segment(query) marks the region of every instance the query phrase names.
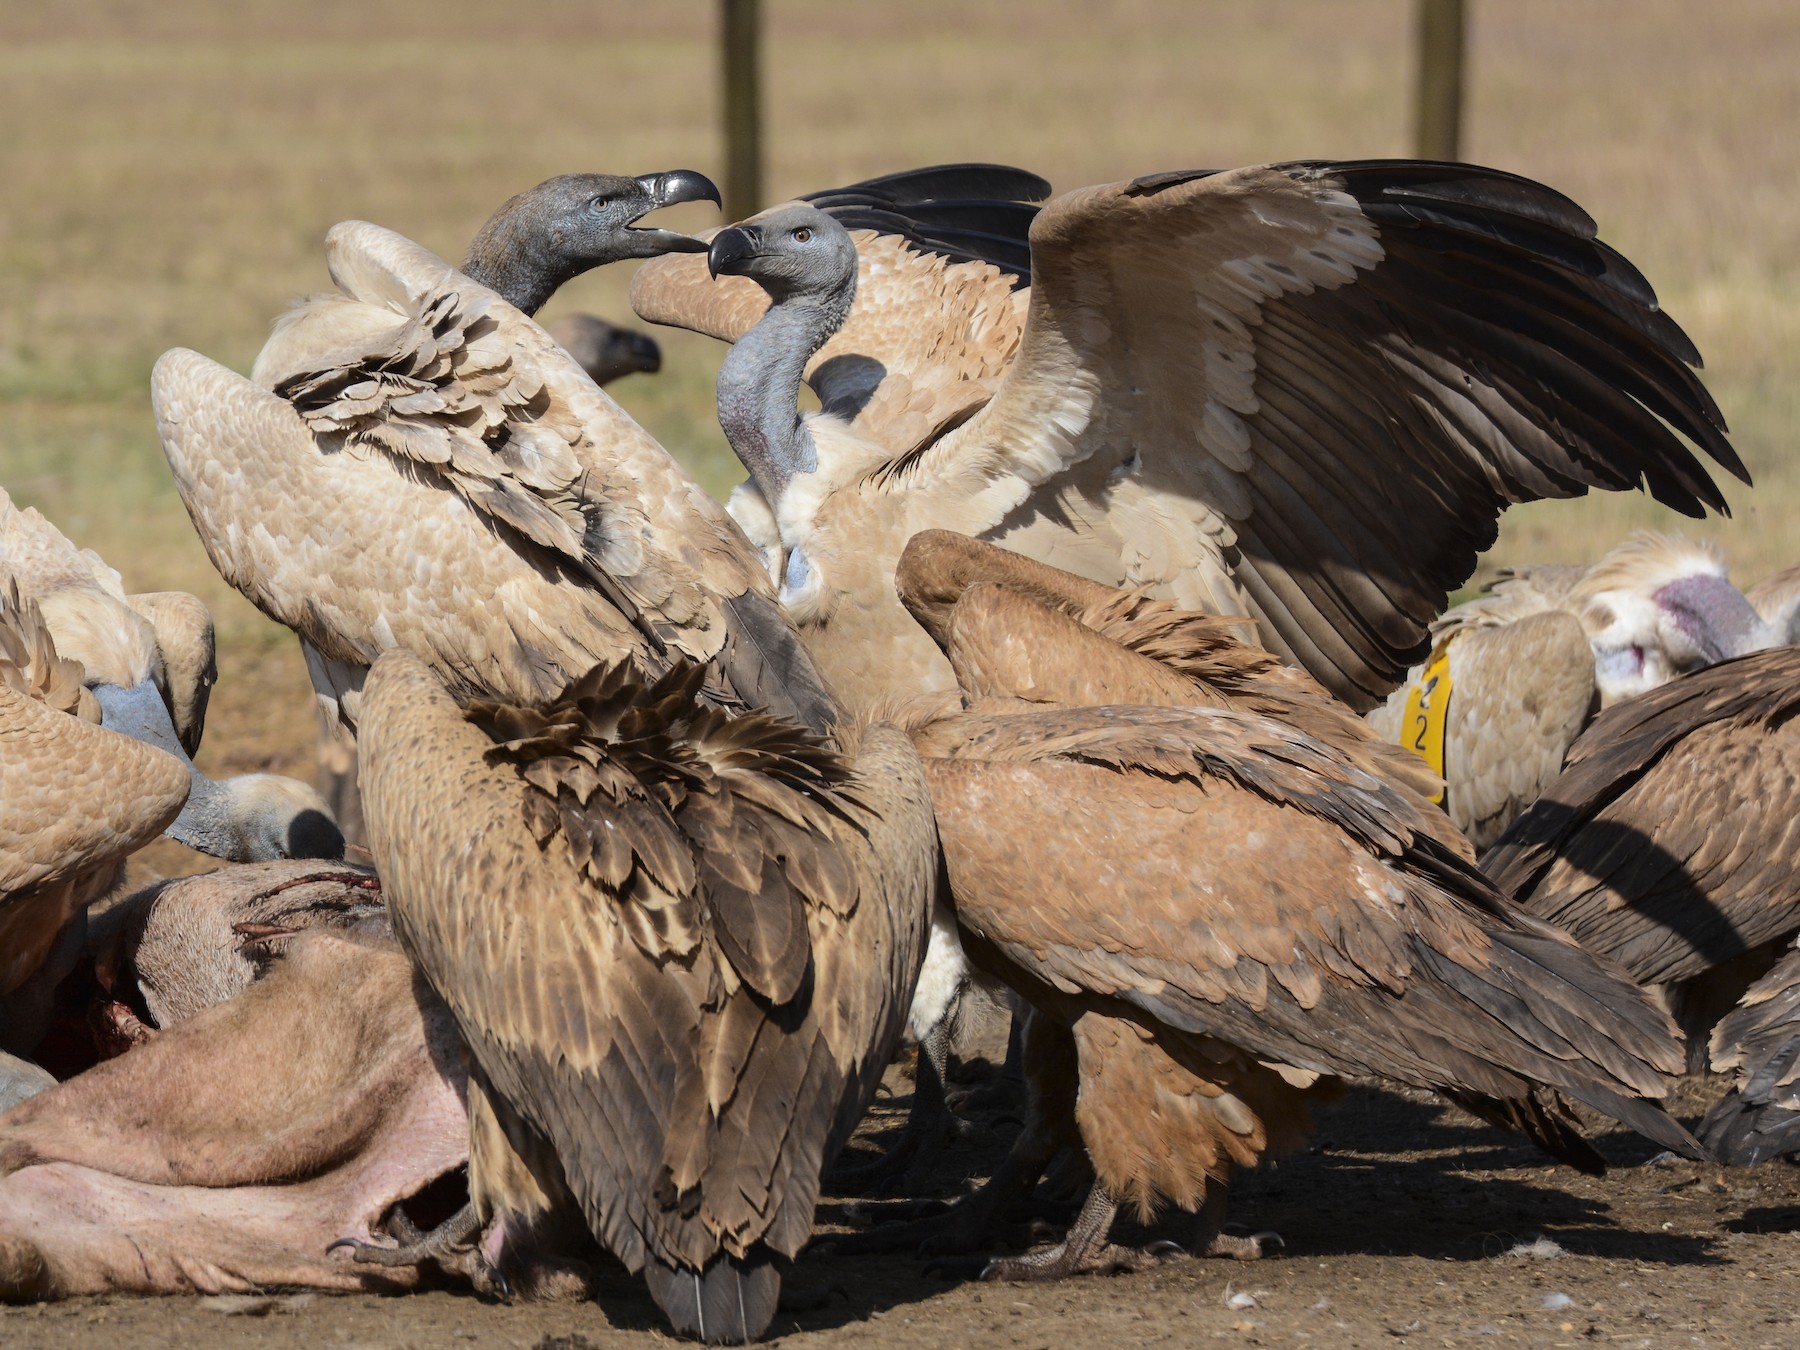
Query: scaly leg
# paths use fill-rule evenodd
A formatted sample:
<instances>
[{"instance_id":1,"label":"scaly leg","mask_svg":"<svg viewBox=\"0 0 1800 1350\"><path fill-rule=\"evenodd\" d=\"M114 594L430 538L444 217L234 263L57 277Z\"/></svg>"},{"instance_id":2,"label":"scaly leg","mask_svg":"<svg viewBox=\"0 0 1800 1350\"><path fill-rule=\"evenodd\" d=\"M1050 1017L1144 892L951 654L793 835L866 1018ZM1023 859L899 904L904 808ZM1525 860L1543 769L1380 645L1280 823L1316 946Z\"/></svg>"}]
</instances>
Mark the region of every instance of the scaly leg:
<instances>
[{"instance_id":1,"label":"scaly leg","mask_svg":"<svg viewBox=\"0 0 1800 1350\"><path fill-rule=\"evenodd\" d=\"M391 1267L434 1265L444 1272L462 1276L481 1294L508 1299L511 1293L503 1276L487 1259L478 1240L480 1224L471 1202L428 1233L423 1232L396 1206L385 1225L400 1246L386 1247L346 1237L330 1244L327 1251L348 1247L357 1262Z\"/></svg>"},{"instance_id":2,"label":"scaly leg","mask_svg":"<svg viewBox=\"0 0 1800 1350\"><path fill-rule=\"evenodd\" d=\"M1049 1281L1079 1274L1142 1270L1173 1256L1187 1254L1177 1243L1163 1241L1140 1248L1127 1248L1107 1241L1117 1210L1117 1202L1101 1183L1097 1180L1063 1242L1055 1247L1022 1256L992 1261L982 1270L980 1278L990 1281Z\"/></svg>"}]
</instances>

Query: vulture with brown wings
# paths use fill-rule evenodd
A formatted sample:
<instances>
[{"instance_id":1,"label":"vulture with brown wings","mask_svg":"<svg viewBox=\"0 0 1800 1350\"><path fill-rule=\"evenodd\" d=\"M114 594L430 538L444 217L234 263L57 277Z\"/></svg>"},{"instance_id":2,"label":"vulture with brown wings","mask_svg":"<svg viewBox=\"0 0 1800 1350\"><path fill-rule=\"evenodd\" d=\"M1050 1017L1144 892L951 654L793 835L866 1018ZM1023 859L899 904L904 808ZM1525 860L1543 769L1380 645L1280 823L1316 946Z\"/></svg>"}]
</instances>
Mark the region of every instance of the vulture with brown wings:
<instances>
[{"instance_id":1,"label":"vulture with brown wings","mask_svg":"<svg viewBox=\"0 0 1800 1350\"><path fill-rule=\"evenodd\" d=\"M1427 626L1494 539L1497 514L1511 502L1640 487L1690 515L1725 505L1694 448L1743 477L1714 403L1690 370L1699 355L1630 263L1596 239L1593 221L1565 197L1523 178L1473 166L1396 161L1305 161L1210 173L1170 173L1070 193L1049 204L981 217L1017 254L1019 221L1029 219L1029 290L1016 262L975 240L960 259L895 227L852 232L821 208L786 204L712 238L710 270L755 281L773 304L742 283L707 290L696 259L660 259L639 270L632 297L640 315L737 339L720 375L720 421L753 480L733 504L782 581L782 597L841 696L857 707L886 692L952 685L947 665L897 607L888 580L907 537L932 525L990 539L1107 584L1144 588L1187 609L1252 618L1257 639L1360 711L1379 703L1426 650ZM948 213L946 194L896 192L884 214ZM807 370L825 411L801 418L794 394ZM925 390L930 416L890 417ZM972 174L955 187L971 197L983 189ZM990 198L1015 191L1002 174Z\"/></svg>"},{"instance_id":2,"label":"vulture with brown wings","mask_svg":"<svg viewBox=\"0 0 1800 1350\"><path fill-rule=\"evenodd\" d=\"M183 500L215 567L267 614L300 634L315 687L330 714L353 726L362 678L381 651L400 646L421 655L456 696L545 702L595 665L628 658L653 675L680 658L712 663L715 701L783 710L818 728L832 717L832 702L776 603L759 557L720 506L535 324L505 299L399 235L363 222L345 222L327 235L327 263L341 293L304 300L280 320L249 381L189 350L166 353L152 375L159 430Z\"/></svg>"},{"instance_id":3,"label":"vulture with brown wings","mask_svg":"<svg viewBox=\"0 0 1800 1350\"><path fill-rule=\"evenodd\" d=\"M1446 779L1443 806L1479 849L1487 848L1558 776L1572 743L1599 710L1689 672L1773 645L1780 637L1729 580L1718 546L1646 531L1630 537L1590 566L1553 564L1506 568L1484 596L1452 609L1432 625L1432 654L1369 720L1388 741L1409 746Z\"/></svg>"},{"instance_id":4,"label":"vulture with brown wings","mask_svg":"<svg viewBox=\"0 0 1800 1350\"><path fill-rule=\"evenodd\" d=\"M1782 647L1723 663L1617 705L1603 713L1572 747L1565 771L1483 859L1483 869L1530 912L1569 931L1587 948L1620 964L1640 983L1665 985L1689 1040L1693 1067L1701 1068L1709 1028L1775 960L1800 927L1796 861L1800 851L1800 649Z\"/></svg>"},{"instance_id":5,"label":"vulture with brown wings","mask_svg":"<svg viewBox=\"0 0 1800 1350\"><path fill-rule=\"evenodd\" d=\"M972 1240L1004 1188L1028 1182L1062 1143L1080 1143L1093 1161L1098 1183L1067 1241L1054 1251L989 1268L995 1277L1040 1278L1144 1261L1105 1240L1119 1202L1149 1213L1163 1200L1206 1215L1203 1250L1244 1257L1260 1249L1216 1232L1229 1171L1295 1146L1307 1132L1306 1098L1326 1080L1355 1075L1432 1089L1527 1134L1553 1154L1585 1169L1604 1166L1555 1101L1559 1092L1583 1101L1684 1152L1698 1146L1656 1103L1682 1059L1672 1024L1640 989L1557 930L1520 913L1474 868L1455 828L1414 791L1377 776L1390 754L1306 678L1142 597L1110 597L1113 638L1065 620L1088 584L946 535L922 535L904 554L900 590L954 663L968 708L950 712L925 699L915 720L961 938L978 968L1018 990L1035 1009L1026 1044L1033 1119L996 1187L957 1225ZM1236 707L1055 706L1143 696L1174 703L1171 674L1210 668L1179 700Z\"/></svg>"},{"instance_id":6,"label":"vulture with brown wings","mask_svg":"<svg viewBox=\"0 0 1800 1350\"><path fill-rule=\"evenodd\" d=\"M865 1110L898 1037L923 948L938 853L918 757L892 727L839 728L837 747L794 722L755 713L733 718L698 701L702 667L682 665L648 685L622 665L594 671L540 710L484 701L462 710L419 658L397 651L378 660L363 691L361 740L367 822L396 932L451 1009L473 1056L470 1085L472 1214L454 1233L487 1227L478 1251L505 1269L547 1247L570 1214L646 1283L677 1329L713 1343L756 1338L774 1314L781 1272L809 1237L821 1171ZM412 1261L443 1252L428 1250L358 1252L362 1258Z\"/></svg>"}]
</instances>

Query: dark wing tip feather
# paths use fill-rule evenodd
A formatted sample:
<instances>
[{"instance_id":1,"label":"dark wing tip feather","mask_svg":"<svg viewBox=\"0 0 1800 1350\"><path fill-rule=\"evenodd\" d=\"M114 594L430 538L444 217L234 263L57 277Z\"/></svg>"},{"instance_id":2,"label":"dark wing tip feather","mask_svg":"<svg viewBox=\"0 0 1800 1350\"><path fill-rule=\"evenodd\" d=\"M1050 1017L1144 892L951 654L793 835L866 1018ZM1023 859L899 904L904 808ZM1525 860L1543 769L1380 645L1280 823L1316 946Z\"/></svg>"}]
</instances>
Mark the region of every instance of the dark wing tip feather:
<instances>
[{"instance_id":1,"label":"dark wing tip feather","mask_svg":"<svg viewBox=\"0 0 1800 1350\"><path fill-rule=\"evenodd\" d=\"M915 169L809 194L802 199L835 217L846 229L867 229L902 238L921 252L941 254L952 262L985 262L1012 276L1015 288L1030 284L1029 229L1042 201L1051 194L1048 182L1035 174L1001 165L969 163Z\"/></svg>"},{"instance_id":2,"label":"dark wing tip feather","mask_svg":"<svg viewBox=\"0 0 1800 1350\"><path fill-rule=\"evenodd\" d=\"M709 1344L746 1344L757 1340L771 1323L777 1309L782 1275L773 1256L759 1248L743 1260L722 1256L700 1271L665 1263L654 1253L650 1253L643 1270L647 1287L675 1331Z\"/></svg>"},{"instance_id":3,"label":"dark wing tip feather","mask_svg":"<svg viewBox=\"0 0 1800 1350\"><path fill-rule=\"evenodd\" d=\"M818 204L822 199L855 197L906 206L966 198L1006 199L1024 202L1042 202L1051 196L1052 185L1039 175L1011 166L982 162L964 162L921 167L873 177L852 184L807 195L801 199Z\"/></svg>"}]
</instances>

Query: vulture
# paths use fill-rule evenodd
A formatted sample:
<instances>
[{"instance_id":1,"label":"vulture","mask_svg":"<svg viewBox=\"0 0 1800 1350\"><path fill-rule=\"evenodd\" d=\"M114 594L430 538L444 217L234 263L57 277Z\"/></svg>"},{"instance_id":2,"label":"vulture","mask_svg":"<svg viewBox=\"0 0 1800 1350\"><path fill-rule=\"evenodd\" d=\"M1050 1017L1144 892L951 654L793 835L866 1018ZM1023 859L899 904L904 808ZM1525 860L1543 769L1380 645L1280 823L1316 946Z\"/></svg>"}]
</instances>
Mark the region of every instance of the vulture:
<instances>
[{"instance_id":1,"label":"vulture","mask_svg":"<svg viewBox=\"0 0 1800 1350\"><path fill-rule=\"evenodd\" d=\"M924 530L912 537L900 557L895 584L901 601L947 656L963 694L976 699L1012 699L1055 706L1122 705L1231 708L1283 721L1341 752L1363 773L1382 778L1423 805L1443 784L1418 758L1376 738L1369 726L1308 676L1232 636L1232 621L1177 610L1167 602L1096 583L997 546L943 530ZM914 1158L948 1122L940 1091L959 1003L972 974L958 941L955 914L940 903L908 1028L921 1044L919 1084L907 1128L893 1152L865 1175L884 1178ZM1467 841L1437 812L1424 816L1439 846L1472 860Z\"/></svg>"},{"instance_id":2,"label":"vulture","mask_svg":"<svg viewBox=\"0 0 1800 1350\"><path fill-rule=\"evenodd\" d=\"M1708 1029L1772 963L1800 928L1795 862L1800 845L1800 648L1780 647L1714 666L1611 707L1574 743L1566 770L1483 858L1483 869L1534 916L1557 925L1645 985L1664 985L1687 1035L1694 1068L1703 1066ZM1728 1059L1728 1047L1714 1044L1715 1059Z\"/></svg>"},{"instance_id":3,"label":"vulture","mask_svg":"<svg viewBox=\"0 0 1800 1350\"><path fill-rule=\"evenodd\" d=\"M60 655L36 603L23 593L16 578L0 567L0 1052L30 1053L47 1029L50 992L70 967L84 930L85 909L115 887L125 857L157 836L179 814L189 793L190 773L176 755L101 727L101 711L78 663ZM0 1059L0 1098L17 1098L16 1084L34 1076L9 1054Z\"/></svg>"},{"instance_id":4,"label":"vulture","mask_svg":"<svg viewBox=\"0 0 1800 1350\"><path fill-rule=\"evenodd\" d=\"M1763 579L1747 592L1747 597L1765 623L1773 629L1778 641L1790 644L1800 639L1800 565L1783 569Z\"/></svg>"},{"instance_id":5,"label":"vulture","mask_svg":"<svg viewBox=\"0 0 1800 1350\"><path fill-rule=\"evenodd\" d=\"M830 697L779 607L760 557L720 506L514 305L397 233L351 221L329 231L325 254L339 293L304 300L280 320L248 380L188 350L165 353L151 377L159 431L183 501L216 568L266 614L298 632L327 719L354 728L362 678L381 651L402 646L420 655L455 696L544 703L597 664L629 659L654 676L682 659L709 663L715 703L773 708L821 730L836 715ZM657 232L621 229L614 237L620 251L664 243ZM478 240L471 257L489 257L494 246Z\"/></svg>"},{"instance_id":6,"label":"vulture","mask_svg":"<svg viewBox=\"0 0 1800 1350\"><path fill-rule=\"evenodd\" d=\"M1486 596L1454 608L1432 625L1432 653L1369 719L1385 739L1412 749L1447 781L1441 803L1479 849L1489 847L1560 773L1570 745L1600 709L1697 669L1774 645L1779 636L1729 580L1717 546L1647 531L1630 537L1592 565L1537 565L1504 569Z\"/></svg>"},{"instance_id":7,"label":"vulture","mask_svg":"<svg viewBox=\"0 0 1800 1350\"><path fill-rule=\"evenodd\" d=\"M1017 990L1033 1010L1025 1038L1031 1121L981 1202L954 1220L965 1241L977 1235L1001 1187L1029 1183L1062 1144L1085 1146L1097 1180L1066 1240L1053 1250L987 1266L988 1278L1039 1279L1147 1263L1156 1254L1112 1247L1106 1237L1120 1203L1147 1217L1164 1201L1202 1214L1198 1251L1250 1259L1261 1243L1219 1233L1229 1172L1296 1147L1307 1133L1307 1098L1343 1077L1369 1077L1439 1092L1589 1171L1605 1165L1564 1113L1558 1094L1573 1097L1686 1154L1699 1147L1657 1104L1682 1061L1673 1023L1615 967L1514 906L1445 837L1455 831L1435 808L1360 767L1351 752L1262 714L1225 707L1055 706L1002 697L1004 678L955 711L926 703L913 728L936 814L948 885L962 943L977 968ZM968 661L986 672L1006 671L1024 642L986 619L959 627L986 647Z\"/></svg>"},{"instance_id":8,"label":"vulture","mask_svg":"<svg viewBox=\"0 0 1800 1350\"><path fill-rule=\"evenodd\" d=\"M479 700L460 708L425 661L398 650L379 658L362 693L360 738L366 818L395 932L452 1013L470 1051L471 1213L448 1231L464 1237L482 1224L481 1258L512 1266L570 1213L646 1284L677 1330L715 1344L754 1340L773 1318L782 1270L810 1236L821 1171L861 1117L899 1036L923 947L938 862L930 805L919 763L903 733L882 724L839 727L835 745L794 721L756 712L735 717L700 701L701 667L677 664L652 684L623 663L593 670L545 706ZM441 1237L397 1251L362 1247L359 1259L408 1262L443 1253Z\"/></svg>"},{"instance_id":9,"label":"vulture","mask_svg":"<svg viewBox=\"0 0 1800 1350\"><path fill-rule=\"evenodd\" d=\"M1535 182L1479 166L1402 161L1303 161L1216 172L1165 173L1069 193L1045 206L1005 211L1006 170L982 200L981 174L965 172L935 196L927 175L888 195L883 216L946 215L955 190L982 230L1028 246L1030 287L997 248L962 259L877 225L873 236L816 205L786 204L712 237L707 267L743 282L708 290L694 258L661 258L638 271L632 300L641 316L736 339L719 377L720 422L752 479L733 508L766 553L786 604L839 695L857 708L886 693L953 685L946 662L900 610L888 581L906 538L931 525L986 538L1106 584L1139 588L1189 609L1245 618L1258 640L1360 712L1377 705L1427 651L1427 626L1494 539L1497 514L1511 502L1641 486L1688 515L1726 507L1700 455L1745 478L1715 405L1691 370L1699 355L1642 278L1573 202ZM823 411L799 416L795 388L808 363ZM823 361L834 334L860 336Z\"/></svg>"},{"instance_id":10,"label":"vulture","mask_svg":"<svg viewBox=\"0 0 1800 1350\"><path fill-rule=\"evenodd\" d=\"M290 857L341 857L344 842L321 796L307 784L279 775L251 774L215 781L198 771L189 756L199 748L207 702L216 674L211 616L198 598L174 592L127 596L117 573L90 550L79 550L35 509L20 509L0 489L0 563L36 603L61 655L79 663L106 726L168 751L186 765L191 780L185 804L165 832L186 845L228 861L259 861Z\"/></svg>"},{"instance_id":11,"label":"vulture","mask_svg":"<svg viewBox=\"0 0 1800 1350\"><path fill-rule=\"evenodd\" d=\"M546 331L566 351L597 385L603 385L631 373L655 373L661 369L661 350L655 340L638 330L619 326L591 314L577 313L563 316L545 325Z\"/></svg>"}]
</instances>

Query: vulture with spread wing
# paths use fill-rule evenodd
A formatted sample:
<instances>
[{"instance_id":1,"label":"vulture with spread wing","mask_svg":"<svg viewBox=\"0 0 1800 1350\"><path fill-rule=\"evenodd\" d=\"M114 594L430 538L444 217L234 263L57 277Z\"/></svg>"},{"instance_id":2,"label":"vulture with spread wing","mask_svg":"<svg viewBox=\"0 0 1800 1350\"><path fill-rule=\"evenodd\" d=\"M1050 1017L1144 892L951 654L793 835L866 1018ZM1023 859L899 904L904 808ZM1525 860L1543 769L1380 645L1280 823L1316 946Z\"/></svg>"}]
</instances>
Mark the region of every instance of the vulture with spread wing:
<instances>
[{"instance_id":1,"label":"vulture with spread wing","mask_svg":"<svg viewBox=\"0 0 1800 1350\"><path fill-rule=\"evenodd\" d=\"M958 262L900 232L849 235L828 210L787 204L712 238L710 270L752 279L774 299L759 321L742 285L704 300L696 259L657 259L638 272L633 302L644 317L738 337L719 379L720 421L754 481L733 506L770 558L786 603L841 696L858 705L888 691L952 684L946 664L900 612L887 581L908 536L933 525L987 538L1107 584L1142 587L1185 608L1254 619L1257 639L1360 711L1378 704L1425 651L1428 625L1494 539L1497 514L1511 502L1641 486L1689 515L1725 505L1694 448L1743 477L1716 407L1690 369L1699 355L1627 260L1597 240L1590 218L1561 195L1524 178L1472 166L1399 161L1309 162L1162 175L1069 193L1029 216L1030 290L1007 260ZM893 355L860 335L862 273L878 273L878 302L906 316L907 346ZM888 369L908 388L959 390L902 434L884 429ZM981 344L996 366L937 372L937 345L962 353L961 335L1016 326L1016 340ZM889 203L887 215L949 211L944 199L924 191ZM824 412L799 417L794 387L808 363ZM1028 212L984 217L990 234ZM976 195L980 176L965 175L955 190Z\"/></svg>"},{"instance_id":2,"label":"vulture with spread wing","mask_svg":"<svg viewBox=\"0 0 1800 1350\"><path fill-rule=\"evenodd\" d=\"M775 601L760 558L725 512L534 323L498 295L397 234L352 221L329 232L326 259L340 293L305 300L281 319L249 381L189 350L166 353L153 371L152 392L163 443L185 505L215 566L268 615L300 634L314 683L330 714L353 726L362 678L381 651L402 646L420 655L457 696L547 701L596 664L630 659L652 675L683 658L712 663L716 702L778 709L820 728L832 717L831 700Z\"/></svg>"},{"instance_id":3,"label":"vulture with spread wing","mask_svg":"<svg viewBox=\"0 0 1800 1350\"><path fill-rule=\"evenodd\" d=\"M211 685L216 678L211 617L202 601L182 593L125 594L119 575L91 550L79 550L35 509L20 510L0 489L0 565L36 603L61 655L79 664L107 727L165 750L187 766L191 784L184 807L166 829L171 838L228 861L250 862L292 857L341 857L344 842L322 797L308 784L276 774L248 774L215 781L200 772L189 757L199 747Z\"/></svg>"},{"instance_id":4,"label":"vulture with spread wing","mask_svg":"<svg viewBox=\"0 0 1800 1350\"><path fill-rule=\"evenodd\" d=\"M1641 983L1667 985L1698 1069L1708 1028L1766 971L1800 927L1796 863L1800 849L1800 649L1782 647L1723 663L1619 704L1600 715L1570 750L1568 768L1483 858L1483 869L1533 914L1568 930L1587 948L1617 962Z\"/></svg>"},{"instance_id":5,"label":"vulture with spread wing","mask_svg":"<svg viewBox=\"0 0 1800 1350\"><path fill-rule=\"evenodd\" d=\"M471 1192L484 1256L508 1266L571 1210L649 1289L677 1329L715 1343L754 1339L773 1317L781 1271L809 1237L821 1171L862 1115L898 1038L924 942L938 853L920 764L903 735L890 727L840 728L838 749L801 725L756 713L733 718L698 701L701 667L678 666L654 685L642 683L623 665L590 673L559 700L537 710L482 701L463 711L419 658L395 651L374 665L362 698L363 783L370 835L396 932L454 1014L471 1051Z\"/></svg>"},{"instance_id":6,"label":"vulture with spread wing","mask_svg":"<svg viewBox=\"0 0 1800 1350\"><path fill-rule=\"evenodd\" d=\"M1386 739L1413 750L1446 780L1442 804L1479 850L1493 844L1518 814L1539 798L1561 771L1570 746L1599 710L1689 672L1775 644L1779 636L1729 580L1719 548L1675 536L1639 533L1612 549L1593 565L1540 565L1504 569L1486 596L1454 608L1432 625L1432 654L1369 720Z\"/></svg>"}]
</instances>

